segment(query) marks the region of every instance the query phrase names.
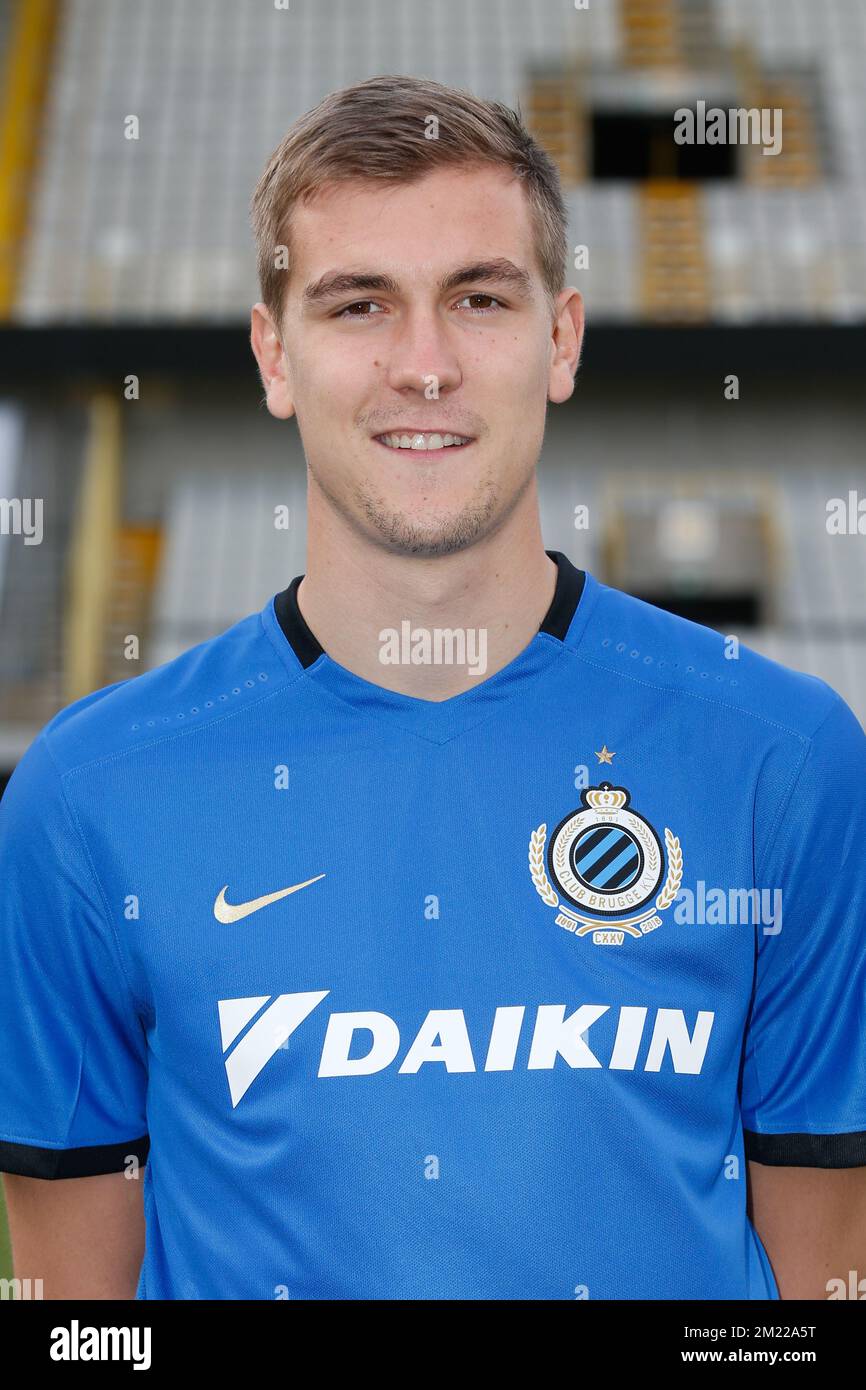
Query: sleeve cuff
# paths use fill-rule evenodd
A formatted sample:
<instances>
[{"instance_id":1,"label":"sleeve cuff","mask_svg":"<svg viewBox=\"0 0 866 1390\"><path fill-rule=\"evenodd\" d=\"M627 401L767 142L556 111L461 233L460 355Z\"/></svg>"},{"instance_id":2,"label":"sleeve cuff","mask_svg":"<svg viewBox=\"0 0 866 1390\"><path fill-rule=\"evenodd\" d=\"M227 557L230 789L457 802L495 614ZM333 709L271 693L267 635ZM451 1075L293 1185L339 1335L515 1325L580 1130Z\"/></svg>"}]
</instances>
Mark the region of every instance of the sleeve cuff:
<instances>
[{"instance_id":1,"label":"sleeve cuff","mask_svg":"<svg viewBox=\"0 0 866 1390\"><path fill-rule=\"evenodd\" d=\"M62 1149L52 1149L31 1145L0 1140L0 1172L49 1180L92 1176L123 1171L130 1156L136 1157L142 1166L146 1163L149 1147L149 1137L145 1135L135 1139L114 1144Z\"/></svg>"},{"instance_id":2,"label":"sleeve cuff","mask_svg":"<svg viewBox=\"0 0 866 1390\"><path fill-rule=\"evenodd\" d=\"M744 1151L747 1159L770 1166L795 1166L825 1168L840 1168L866 1166L866 1131L824 1135L807 1133L766 1134L744 1129Z\"/></svg>"}]
</instances>

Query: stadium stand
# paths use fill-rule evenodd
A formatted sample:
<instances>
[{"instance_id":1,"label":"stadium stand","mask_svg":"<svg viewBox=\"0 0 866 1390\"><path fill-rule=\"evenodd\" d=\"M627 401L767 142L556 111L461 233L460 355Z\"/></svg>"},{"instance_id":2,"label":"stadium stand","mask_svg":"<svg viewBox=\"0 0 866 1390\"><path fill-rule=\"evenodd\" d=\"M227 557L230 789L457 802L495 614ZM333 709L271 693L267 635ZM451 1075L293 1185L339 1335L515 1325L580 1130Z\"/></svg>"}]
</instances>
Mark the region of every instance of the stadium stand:
<instances>
[{"instance_id":1,"label":"stadium stand","mask_svg":"<svg viewBox=\"0 0 866 1390\"><path fill-rule=\"evenodd\" d=\"M843 333L866 322L866 102L861 77L866 47L866 11L857 0L598 0L582 11L570 0L456 0L328 0L293 0L287 10L223 0L144 6L136 0L24 0L0 9L0 49L6 74L0 112L5 192L0 200L0 340L11 368L24 331L81 347L50 380L8 378L0 402L0 495L44 498L45 532L40 547L0 534L0 764L7 772L42 722L76 695L162 662L248 613L304 569L304 460L297 431L265 416L251 355L241 376L212 381L141 369L135 346L147 331L245 331L258 292L247 204L260 169L292 120L336 88L384 71L425 74L520 107L561 168L577 262L570 277L587 299L585 374L569 407L551 411L540 477L545 538L604 579L718 625L785 663L823 675L866 717L866 583L861 536L827 534L827 499L865 492L862 393ZM828 360L803 360L794 379L769 361L742 369L735 352L723 371L743 374L741 400L723 399L723 373L689 364L663 378L652 360L592 375L595 332L607 327L640 359L642 330L657 326L722 341L713 361L725 360L726 330L776 328L775 343L807 324L835 334L838 375ZM767 158L758 146L677 148L668 137L675 111L703 100L722 108L780 107L785 121L782 152ZM94 371L86 352L90 335L130 330L107 370ZM685 565L670 542L689 533L695 553ZM123 397L128 373L140 376L141 399ZM125 638L141 638L141 660L126 660ZM589 505L589 530L574 529L577 505ZM278 509L288 508L288 530L274 524Z\"/></svg>"}]
</instances>

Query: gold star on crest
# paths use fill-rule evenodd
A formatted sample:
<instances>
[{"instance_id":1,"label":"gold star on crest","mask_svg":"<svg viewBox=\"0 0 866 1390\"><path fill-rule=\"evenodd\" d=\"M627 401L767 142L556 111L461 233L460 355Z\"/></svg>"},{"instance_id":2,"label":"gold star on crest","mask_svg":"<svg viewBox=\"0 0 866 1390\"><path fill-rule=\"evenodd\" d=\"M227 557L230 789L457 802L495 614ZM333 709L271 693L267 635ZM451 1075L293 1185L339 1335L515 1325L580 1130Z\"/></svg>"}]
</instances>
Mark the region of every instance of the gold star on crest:
<instances>
[{"instance_id":1,"label":"gold star on crest","mask_svg":"<svg viewBox=\"0 0 866 1390\"><path fill-rule=\"evenodd\" d=\"M616 756L615 752L609 751L604 744L601 751L596 751L595 754L600 764L603 763L612 764L612 759Z\"/></svg>"}]
</instances>

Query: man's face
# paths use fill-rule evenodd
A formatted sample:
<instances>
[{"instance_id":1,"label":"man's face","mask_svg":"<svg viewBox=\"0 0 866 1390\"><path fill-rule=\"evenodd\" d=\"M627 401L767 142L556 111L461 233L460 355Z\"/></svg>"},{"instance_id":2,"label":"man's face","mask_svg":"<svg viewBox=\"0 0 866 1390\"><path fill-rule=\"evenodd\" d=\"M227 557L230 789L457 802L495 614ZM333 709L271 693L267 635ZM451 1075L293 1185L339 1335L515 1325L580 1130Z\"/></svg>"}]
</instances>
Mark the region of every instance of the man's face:
<instances>
[{"instance_id":1,"label":"man's face","mask_svg":"<svg viewBox=\"0 0 866 1390\"><path fill-rule=\"evenodd\" d=\"M547 399L564 400L572 393L582 323L580 296L573 290L560 294L554 323L536 262L529 206L520 183L505 170L483 167L436 170L412 185L360 182L330 184L292 214L293 263L281 331L275 331L262 305L253 310L253 344L266 384L269 410L281 419L296 413L310 475L333 509L369 541L402 553L440 555L459 550L499 528L532 482L542 443ZM449 433L471 442L438 448ZM394 447L408 438L414 447Z\"/></svg>"}]
</instances>

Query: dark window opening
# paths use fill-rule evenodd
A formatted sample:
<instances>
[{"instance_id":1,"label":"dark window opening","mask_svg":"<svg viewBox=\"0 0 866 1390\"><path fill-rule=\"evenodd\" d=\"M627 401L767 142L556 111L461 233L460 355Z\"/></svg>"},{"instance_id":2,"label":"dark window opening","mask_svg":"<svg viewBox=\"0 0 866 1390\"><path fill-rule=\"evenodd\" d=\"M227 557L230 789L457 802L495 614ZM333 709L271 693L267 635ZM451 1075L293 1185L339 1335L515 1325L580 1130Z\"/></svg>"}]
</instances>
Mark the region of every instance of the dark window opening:
<instances>
[{"instance_id":1,"label":"dark window opening","mask_svg":"<svg viewBox=\"0 0 866 1390\"><path fill-rule=\"evenodd\" d=\"M698 181L732 179L737 176L737 146L733 144L677 144L674 135L677 123L673 113L605 112L592 115L592 177L597 180L630 180L643 181L653 179L694 180Z\"/></svg>"}]
</instances>

